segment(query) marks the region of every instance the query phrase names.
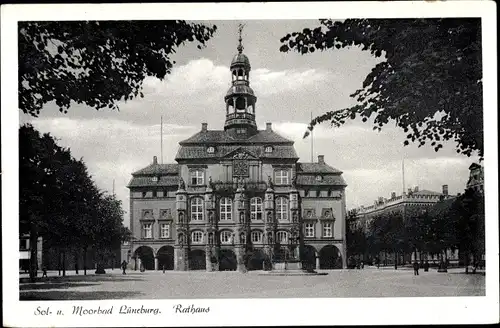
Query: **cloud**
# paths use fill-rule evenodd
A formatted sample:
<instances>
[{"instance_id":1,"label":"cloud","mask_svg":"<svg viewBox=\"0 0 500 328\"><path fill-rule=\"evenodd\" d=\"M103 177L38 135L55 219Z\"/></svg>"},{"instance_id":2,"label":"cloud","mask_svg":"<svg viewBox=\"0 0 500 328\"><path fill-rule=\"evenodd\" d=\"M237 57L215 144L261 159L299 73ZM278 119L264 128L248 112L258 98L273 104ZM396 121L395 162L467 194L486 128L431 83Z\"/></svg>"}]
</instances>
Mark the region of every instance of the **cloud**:
<instances>
[{"instance_id":1,"label":"cloud","mask_svg":"<svg viewBox=\"0 0 500 328\"><path fill-rule=\"evenodd\" d=\"M259 95L265 96L300 90L303 90L320 82L327 80L330 76L326 71L321 71L317 69L299 70L292 70L272 71L268 69L262 68L260 69L256 69L251 76L251 84Z\"/></svg>"}]
</instances>

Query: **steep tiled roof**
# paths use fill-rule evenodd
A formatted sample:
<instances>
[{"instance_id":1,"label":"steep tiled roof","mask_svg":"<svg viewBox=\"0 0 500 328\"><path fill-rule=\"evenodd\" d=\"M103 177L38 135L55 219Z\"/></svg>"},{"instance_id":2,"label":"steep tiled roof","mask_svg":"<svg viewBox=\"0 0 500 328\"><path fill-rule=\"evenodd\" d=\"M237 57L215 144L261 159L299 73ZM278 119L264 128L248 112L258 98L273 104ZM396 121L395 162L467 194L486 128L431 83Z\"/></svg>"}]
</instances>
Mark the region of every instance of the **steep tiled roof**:
<instances>
[{"instance_id":1,"label":"steep tiled roof","mask_svg":"<svg viewBox=\"0 0 500 328\"><path fill-rule=\"evenodd\" d=\"M347 186L346 182L340 174L333 174L329 175L324 175L321 181L317 181L315 175L298 175L297 178L297 184L300 185L314 185L323 186L328 185L343 186Z\"/></svg>"},{"instance_id":2,"label":"steep tiled roof","mask_svg":"<svg viewBox=\"0 0 500 328\"><path fill-rule=\"evenodd\" d=\"M177 186L179 182L179 180L178 176L174 175L169 175L171 176L160 176L157 182L153 181L151 177L141 176L134 176L131 180L128 185L129 188L132 187L158 186L159 187L173 186Z\"/></svg>"},{"instance_id":3,"label":"steep tiled roof","mask_svg":"<svg viewBox=\"0 0 500 328\"><path fill-rule=\"evenodd\" d=\"M304 173L329 173L340 174L343 172L341 171L336 169L324 163L298 163L298 167L297 170L299 174L303 172Z\"/></svg>"},{"instance_id":4,"label":"steep tiled roof","mask_svg":"<svg viewBox=\"0 0 500 328\"><path fill-rule=\"evenodd\" d=\"M178 172L178 164L155 164L153 163L148 166L133 173L131 174L134 175L154 175L173 174L177 174Z\"/></svg>"},{"instance_id":5,"label":"steep tiled roof","mask_svg":"<svg viewBox=\"0 0 500 328\"><path fill-rule=\"evenodd\" d=\"M256 144L247 144L220 145L215 147L215 152L211 154L207 152L206 146L200 145L187 145L181 146L176 156L176 160L187 159L221 158L228 156L233 152L239 149L249 153L257 158L275 158L298 159L298 157L293 146L294 145L274 145L271 153L264 152L264 146Z\"/></svg>"},{"instance_id":6,"label":"steep tiled roof","mask_svg":"<svg viewBox=\"0 0 500 328\"><path fill-rule=\"evenodd\" d=\"M193 144L211 144L215 145L220 144L249 144L257 143L268 144L285 143L289 143L293 144L293 142L279 135L272 131L263 130L259 131L254 135L246 139L238 139L234 138L223 130L209 130L207 131L201 131L187 139L179 143L180 145Z\"/></svg>"}]
</instances>

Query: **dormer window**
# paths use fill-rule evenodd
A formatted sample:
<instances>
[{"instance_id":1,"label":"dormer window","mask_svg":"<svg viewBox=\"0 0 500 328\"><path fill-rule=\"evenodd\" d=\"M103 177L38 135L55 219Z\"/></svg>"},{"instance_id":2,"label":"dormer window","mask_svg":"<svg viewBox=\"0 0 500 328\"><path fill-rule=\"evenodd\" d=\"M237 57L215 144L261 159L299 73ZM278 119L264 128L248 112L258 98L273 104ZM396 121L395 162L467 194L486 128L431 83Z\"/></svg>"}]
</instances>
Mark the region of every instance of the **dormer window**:
<instances>
[{"instance_id":1,"label":"dormer window","mask_svg":"<svg viewBox=\"0 0 500 328\"><path fill-rule=\"evenodd\" d=\"M212 154L215 152L215 147L211 146L207 148L207 153Z\"/></svg>"},{"instance_id":2,"label":"dormer window","mask_svg":"<svg viewBox=\"0 0 500 328\"><path fill-rule=\"evenodd\" d=\"M158 182L158 178L159 177L155 176L153 177L152 178L153 183L154 182Z\"/></svg>"},{"instance_id":3,"label":"dormer window","mask_svg":"<svg viewBox=\"0 0 500 328\"><path fill-rule=\"evenodd\" d=\"M323 180L322 176L318 175L318 177L317 175L315 179L317 180L315 181L321 182Z\"/></svg>"},{"instance_id":4,"label":"dormer window","mask_svg":"<svg viewBox=\"0 0 500 328\"><path fill-rule=\"evenodd\" d=\"M237 134L245 134L246 133L246 129L242 128L238 129L236 131Z\"/></svg>"},{"instance_id":5,"label":"dormer window","mask_svg":"<svg viewBox=\"0 0 500 328\"><path fill-rule=\"evenodd\" d=\"M265 149L265 153L272 153L273 151L273 147L271 146L266 146Z\"/></svg>"}]
</instances>

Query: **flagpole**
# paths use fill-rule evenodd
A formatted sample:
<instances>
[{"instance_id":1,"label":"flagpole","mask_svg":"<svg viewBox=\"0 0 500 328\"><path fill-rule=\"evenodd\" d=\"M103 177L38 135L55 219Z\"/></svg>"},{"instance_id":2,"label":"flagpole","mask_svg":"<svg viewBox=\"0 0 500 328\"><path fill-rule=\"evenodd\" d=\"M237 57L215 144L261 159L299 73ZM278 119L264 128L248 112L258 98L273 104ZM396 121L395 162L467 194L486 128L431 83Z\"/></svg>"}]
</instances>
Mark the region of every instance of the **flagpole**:
<instances>
[{"instance_id":1,"label":"flagpole","mask_svg":"<svg viewBox=\"0 0 500 328\"><path fill-rule=\"evenodd\" d=\"M311 127L311 163L314 163L314 153L313 136L313 130ZM313 117L312 112L311 110L310 115L310 122L312 122Z\"/></svg>"},{"instance_id":2,"label":"flagpole","mask_svg":"<svg viewBox=\"0 0 500 328\"><path fill-rule=\"evenodd\" d=\"M163 164L163 123L162 114L161 117L161 164Z\"/></svg>"}]
</instances>

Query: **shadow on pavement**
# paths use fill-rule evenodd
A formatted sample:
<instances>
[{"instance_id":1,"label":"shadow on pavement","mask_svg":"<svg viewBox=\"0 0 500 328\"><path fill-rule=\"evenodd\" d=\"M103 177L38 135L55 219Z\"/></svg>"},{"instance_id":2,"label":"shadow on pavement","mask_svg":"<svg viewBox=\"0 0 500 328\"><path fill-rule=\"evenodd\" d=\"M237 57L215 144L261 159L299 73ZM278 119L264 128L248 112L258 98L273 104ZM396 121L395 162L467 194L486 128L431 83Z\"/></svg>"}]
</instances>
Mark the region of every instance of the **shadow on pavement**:
<instances>
[{"instance_id":1,"label":"shadow on pavement","mask_svg":"<svg viewBox=\"0 0 500 328\"><path fill-rule=\"evenodd\" d=\"M89 275L87 276L70 276L62 277L64 276L47 277L43 278L41 277L37 277L35 283L50 283L73 282L92 282L115 281L119 282L122 281L144 281L143 277L134 276L118 275ZM20 284L32 284L29 278L20 278Z\"/></svg>"},{"instance_id":2,"label":"shadow on pavement","mask_svg":"<svg viewBox=\"0 0 500 328\"><path fill-rule=\"evenodd\" d=\"M56 289L65 289L79 287L86 287L95 286L99 284L88 283L84 283L62 282L48 282L50 283L39 284L41 283L22 284L19 289L22 291L23 290L36 290L43 289L41 290Z\"/></svg>"},{"instance_id":3,"label":"shadow on pavement","mask_svg":"<svg viewBox=\"0 0 500 328\"><path fill-rule=\"evenodd\" d=\"M20 292L20 300L24 301L55 300L92 300L115 299L123 299L130 298L143 294L139 292L108 291L93 291L89 292L69 291L48 291L46 292Z\"/></svg>"}]
</instances>

